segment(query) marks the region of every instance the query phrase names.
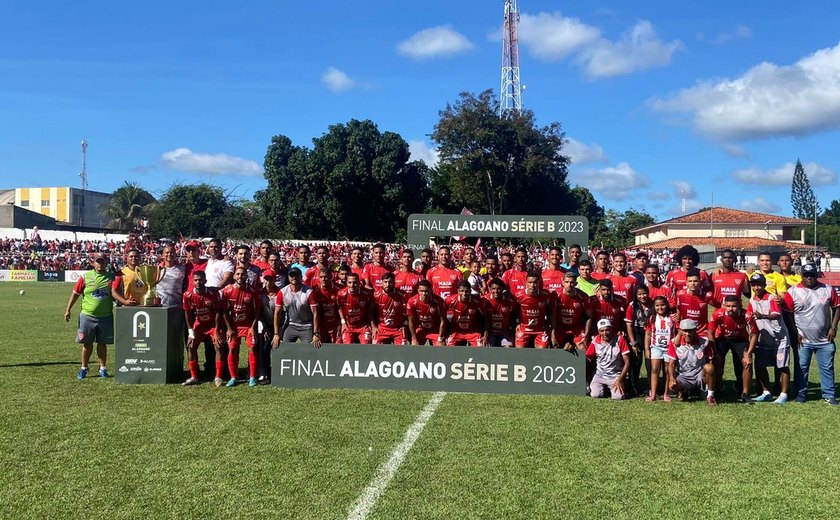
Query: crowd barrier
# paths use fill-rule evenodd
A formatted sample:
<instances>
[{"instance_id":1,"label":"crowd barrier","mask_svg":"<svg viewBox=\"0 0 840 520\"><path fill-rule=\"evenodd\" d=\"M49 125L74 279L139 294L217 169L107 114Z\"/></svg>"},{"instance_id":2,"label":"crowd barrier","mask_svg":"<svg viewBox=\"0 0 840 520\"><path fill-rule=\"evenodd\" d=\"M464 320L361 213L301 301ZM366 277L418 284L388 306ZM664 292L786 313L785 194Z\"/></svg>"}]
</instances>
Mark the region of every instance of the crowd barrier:
<instances>
[{"instance_id":1,"label":"crowd barrier","mask_svg":"<svg viewBox=\"0 0 840 520\"><path fill-rule=\"evenodd\" d=\"M81 270L53 271L26 270L9 269L0 271L0 282L65 282L74 283L87 271Z\"/></svg>"}]
</instances>

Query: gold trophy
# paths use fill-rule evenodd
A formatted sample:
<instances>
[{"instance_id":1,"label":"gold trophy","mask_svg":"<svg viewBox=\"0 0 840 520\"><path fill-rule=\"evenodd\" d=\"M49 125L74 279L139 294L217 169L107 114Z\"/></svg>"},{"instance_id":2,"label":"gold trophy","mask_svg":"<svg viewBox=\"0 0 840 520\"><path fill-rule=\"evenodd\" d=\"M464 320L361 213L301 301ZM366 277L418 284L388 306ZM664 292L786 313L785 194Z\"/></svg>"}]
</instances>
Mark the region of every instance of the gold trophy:
<instances>
[{"instance_id":1,"label":"gold trophy","mask_svg":"<svg viewBox=\"0 0 840 520\"><path fill-rule=\"evenodd\" d=\"M145 286L145 292L138 305L146 307L156 306L160 305L159 300L156 296L156 286L165 274L166 268L162 266L150 265L139 265L136 270L137 276Z\"/></svg>"}]
</instances>

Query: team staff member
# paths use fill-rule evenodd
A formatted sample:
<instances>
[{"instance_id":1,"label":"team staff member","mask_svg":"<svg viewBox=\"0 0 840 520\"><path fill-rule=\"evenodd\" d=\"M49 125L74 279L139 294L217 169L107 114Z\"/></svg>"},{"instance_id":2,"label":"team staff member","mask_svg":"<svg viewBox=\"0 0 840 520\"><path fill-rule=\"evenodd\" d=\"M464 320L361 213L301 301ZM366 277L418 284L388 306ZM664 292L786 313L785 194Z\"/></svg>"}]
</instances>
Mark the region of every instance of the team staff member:
<instances>
[{"instance_id":1,"label":"team staff member","mask_svg":"<svg viewBox=\"0 0 840 520\"><path fill-rule=\"evenodd\" d=\"M94 261L94 269L85 273L76 283L69 299L64 316L65 321L69 322L73 305L81 295L82 301L76 342L83 344L80 370L77 375L77 379L82 380L87 376L89 360L92 354L94 341L96 344L97 356L100 362L99 377L108 377L106 365L107 355L107 344L113 343L113 302L116 301L123 305L136 305L137 301L130 297L125 299L119 291L121 281L109 268L108 256L97 254Z\"/></svg>"},{"instance_id":2,"label":"team staff member","mask_svg":"<svg viewBox=\"0 0 840 520\"><path fill-rule=\"evenodd\" d=\"M787 308L792 310L799 339L801 379L798 389L797 402L805 402L806 398L809 370L812 355L816 356L819 370L823 400L832 405L836 405L834 363L836 347L834 343L840 318L840 297L831 287L817 281L818 270L814 264L806 264L801 269L802 282L788 290L784 297L784 303Z\"/></svg>"},{"instance_id":3,"label":"team staff member","mask_svg":"<svg viewBox=\"0 0 840 520\"><path fill-rule=\"evenodd\" d=\"M596 398L604 397L609 390L612 400L620 400L624 398L624 381L630 366L629 359L630 353L629 348L623 336L614 334L610 320L601 318L597 323L598 335L592 339L585 353L588 378L588 387L591 397Z\"/></svg>"},{"instance_id":4,"label":"team staff member","mask_svg":"<svg viewBox=\"0 0 840 520\"><path fill-rule=\"evenodd\" d=\"M320 328L317 298L312 296L314 292L312 288L302 283L303 275L298 268L294 267L289 270L288 277L290 283L278 292L276 302L273 323L275 331L271 347L278 348L281 337L280 331L282 330L282 342L293 343L299 341L320 347Z\"/></svg>"},{"instance_id":5,"label":"team staff member","mask_svg":"<svg viewBox=\"0 0 840 520\"><path fill-rule=\"evenodd\" d=\"M781 391L778 398L773 402L777 404L785 404L788 400L788 394L790 379L790 372L788 366L789 338L789 332L782 318L781 309L778 301L766 292L766 281L763 275L755 272L750 278L749 283L754 292L754 296L749 301L749 310L759 331L758 342L755 353L755 368L756 378L762 387L763 393L752 400L760 402L772 401L772 396L767 367L772 366L779 370Z\"/></svg>"},{"instance_id":6,"label":"team staff member","mask_svg":"<svg viewBox=\"0 0 840 520\"><path fill-rule=\"evenodd\" d=\"M715 376L716 370L712 361L714 357L714 351L708 340L699 336L697 332L697 323L690 319L684 319L679 322L680 333L668 343L668 348L665 358L667 362L668 376L668 392L678 391L680 398L684 400L687 396L687 392L693 390L705 391L707 403L711 406L718 406L714 393Z\"/></svg>"},{"instance_id":7,"label":"team staff member","mask_svg":"<svg viewBox=\"0 0 840 520\"><path fill-rule=\"evenodd\" d=\"M121 269L122 293L124 298L129 299L133 299L137 302L140 302L146 292L146 285L142 282L137 274L137 269L142 260L141 253L138 249L132 248L127 252L125 257L126 265Z\"/></svg>"},{"instance_id":8,"label":"team staff member","mask_svg":"<svg viewBox=\"0 0 840 520\"><path fill-rule=\"evenodd\" d=\"M207 287L214 287L221 289L230 284L233 278L234 264L222 254L222 241L218 238L213 238L208 242L207 251L207 261L205 267L207 282Z\"/></svg>"},{"instance_id":9,"label":"team staff member","mask_svg":"<svg viewBox=\"0 0 840 520\"><path fill-rule=\"evenodd\" d=\"M162 306L180 306L187 283L186 276L186 266L178 261L178 257L175 248L175 244L170 243L163 247L162 255L163 259L161 266L165 268L163 276L158 283L156 287L156 293Z\"/></svg>"}]
</instances>

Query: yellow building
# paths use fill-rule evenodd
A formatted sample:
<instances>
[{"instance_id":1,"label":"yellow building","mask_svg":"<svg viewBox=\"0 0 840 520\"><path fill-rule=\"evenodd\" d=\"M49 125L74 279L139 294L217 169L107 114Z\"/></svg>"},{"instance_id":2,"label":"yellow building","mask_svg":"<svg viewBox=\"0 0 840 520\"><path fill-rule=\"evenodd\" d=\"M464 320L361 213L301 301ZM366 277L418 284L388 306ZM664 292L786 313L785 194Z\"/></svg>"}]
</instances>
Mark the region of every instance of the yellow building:
<instances>
[{"instance_id":1,"label":"yellow building","mask_svg":"<svg viewBox=\"0 0 840 520\"><path fill-rule=\"evenodd\" d=\"M104 227L108 220L100 214L100 206L108 201L110 194L99 192L68 187L36 187L32 188L15 188L14 205L30 210L69 224L87 227Z\"/></svg>"}]
</instances>

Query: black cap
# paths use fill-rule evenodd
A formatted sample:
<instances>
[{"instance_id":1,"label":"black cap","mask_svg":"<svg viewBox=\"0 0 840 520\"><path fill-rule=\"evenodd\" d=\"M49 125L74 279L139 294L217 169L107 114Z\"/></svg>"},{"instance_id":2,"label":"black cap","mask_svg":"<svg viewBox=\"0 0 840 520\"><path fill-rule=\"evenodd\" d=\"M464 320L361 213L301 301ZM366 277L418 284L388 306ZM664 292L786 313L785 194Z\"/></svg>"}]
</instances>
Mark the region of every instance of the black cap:
<instances>
[{"instance_id":1,"label":"black cap","mask_svg":"<svg viewBox=\"0 0 840 520\"><path fill-rule=\"evenodd\" d=\"M813 264L804 264L801 270L801 276L808 276L817 277L817 267Z\"/></svg>"},{"instance_id":2,"label":"black cap","mask_svg":"<svg viewBox=\"0 0 840 520\"><path fill-rule=\"evenodd\" d=\"M749 284L751 285L755 284L764 286L765 284L766 286L766 279L764 275L760 273L755 273L750 276L749 280Z\"/></svg>"},{"instance_id":3,"label":"black cap","mask_svg":"<svg viewBox=\"0 0 840 520\"><path fill-rule=\"evenodd\" d=\"M295 267L290 269L289 268L288 274L287 272L288 277L294 277L292 276L302 277L302 273L300 269Z\"/></svg>"}]
</instances>

